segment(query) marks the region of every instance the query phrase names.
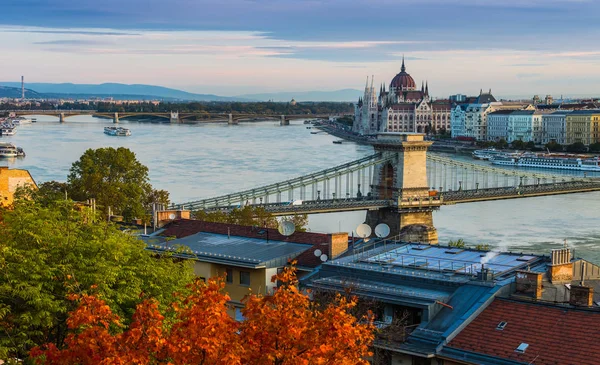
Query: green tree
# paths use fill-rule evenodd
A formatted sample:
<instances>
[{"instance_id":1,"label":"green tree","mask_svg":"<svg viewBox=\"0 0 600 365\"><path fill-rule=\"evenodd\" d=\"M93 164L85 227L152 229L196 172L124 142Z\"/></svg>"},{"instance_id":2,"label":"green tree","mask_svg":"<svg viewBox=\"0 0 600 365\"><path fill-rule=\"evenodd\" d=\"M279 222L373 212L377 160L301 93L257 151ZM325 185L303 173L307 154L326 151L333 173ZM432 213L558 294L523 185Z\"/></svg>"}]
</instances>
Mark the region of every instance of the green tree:
<instances>
[{"instance_id":1,"label":"green tree","mask_svg":"<svg viewBox=\"0 0 600 365\"><path fill-rule=\"evenodd\" d=\"M49 342L61 346L67 333L66 314L75 307L66 297L71 293L85 294L91 289L103 295L111 309L124 318L130 318L136 306L142 299L140 293L156 298L164 306L172 301L171 292L184 290L185 286L193 277L191 263L151 253L145 250L145 244L134 237L118 230L115 225L96 218L91 210L71 201L59 201L46 207L31 200L17 200L11 210L0 210L0 326L0 359L15 358L24 358L31 347Z\"/></svg>"},{"instance_id":2,"label":"green tree","mask_svg":"<svg viewBox=\"0 0 600 365\"><path fill-rule=\"evenodd\" d=\"M525 146L527 149L531 149L535 148L535 142L531 141L530 141L526 143Z\"/></svg>"},{"instance_id":3,"label":"green tree","mask_svg":"<svg viewBox=\"0 0 600 365\"><path fill-rule=\"evenodd\" d=\"M563 150L563 146L555 141L551 141L545 145L545 148L550 151L553 152L562 152Z\"/></svg>"},{"instance_id":4,"label":"green tree","mask_svg":"<svg viewBox=\"0 0 600 365\"><path fill-rule=\"evenodd\" d=\"M504 139L499 139L495 144L495 148L499 149L503 149L508 148L508 144L506 140Z\"/></svg>"},{"instance_id":5,"label":"green tree","mask_svg":"<svg viewBox=\"0 0 600 365\"><path fill-rule=\"evenodd\" d=\"M569 152L573 152L577 153L586 152L587 150L586 146L581 142L576 142L572 144L571 144L566 147L566 150Z\"/></svg>"},{"instance_id":6,"label":"green tree","mask_svg":"<svg viewBox=\"0 0 600 365\"><path fill-rule=\"evenodd\" d=\"M600 143L596 142L598 143L594 143L590 144L588 148L589 152L593 152L595 153L600 152Z\"/></svg>"},{"instance_id":7,"label":"green tree","mask_svg":"<svg viewBox=\"0 0 600 365\"><path fill-rule=\"evenodd\" d=\"M153 192L148 175L148 168L139 162L131 150L121 147L117 148L107 147L109 148L89 149L71 166L68 182L71 188L71 193L74 200L83 201L94 197L98 206L104 213L108 213L110 207L115 214L122 215L127 220L145 215L145 208Z\"/></svg>"},{"instance_id":8,"label":"green tree","mask_svg":"<svg viewBox=\"0 0 600 365\"><path fill-rule=\"evenodd\" d=\"M514 149L520 150L525 149L526 145L525 144L522 140L516 140L511 143L511 147Z\"/></svg>"},{"instance_id":9,"label":"green tree","mask_svg":"<svg viewBox=\"0 0 600 365\"><path fill-rule=\"evenodd\" d=\"M228 213L219 211L213 212L198 211L194 213L194 217L199 220L210 222L215 222L251 226L255 226L271 228L278 228L279 223L276 217L269 213L264 207L247 205L242 208L236 208ZM293 222L297 231L303 232L306 231L305 227L308 223L308 216L305 214L295 214L281 219Z\"/></svg>"}]
</instances>

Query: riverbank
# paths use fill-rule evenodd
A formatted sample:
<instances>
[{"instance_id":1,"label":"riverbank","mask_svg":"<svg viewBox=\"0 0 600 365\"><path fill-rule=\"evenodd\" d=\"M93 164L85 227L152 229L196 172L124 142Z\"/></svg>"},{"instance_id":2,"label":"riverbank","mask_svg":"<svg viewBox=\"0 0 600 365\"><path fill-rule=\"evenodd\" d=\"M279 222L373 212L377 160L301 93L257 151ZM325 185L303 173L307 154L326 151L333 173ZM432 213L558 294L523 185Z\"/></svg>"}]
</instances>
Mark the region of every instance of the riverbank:
<instances>
[{"instance_id":1,"label":"riverbank","mask_svg":"<svg viewBox=\"0 0 600 365\"><path fill-rule=\"evenodd\" d=\"M338 138L359 144L368 145L373 145L375 139L360 135L347 130L343 126L333 122L329 122L328 124L321 124L314 127ZM433 145L429 149L430 151L439 152L456 153L469 154L480 147L459 145L452 143L448 143L441 141L433 141Z\"/></svg>"}]
</instances>

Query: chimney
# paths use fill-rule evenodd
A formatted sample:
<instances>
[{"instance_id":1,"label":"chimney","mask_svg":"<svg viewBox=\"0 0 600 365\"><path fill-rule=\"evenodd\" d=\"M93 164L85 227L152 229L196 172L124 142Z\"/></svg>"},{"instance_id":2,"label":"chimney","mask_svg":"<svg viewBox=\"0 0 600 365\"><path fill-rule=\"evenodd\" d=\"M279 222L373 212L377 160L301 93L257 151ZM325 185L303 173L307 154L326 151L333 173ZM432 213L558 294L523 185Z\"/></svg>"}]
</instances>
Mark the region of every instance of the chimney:
<instances>
[{"instance_id":1,"label":"chimney","mask_svg":"<svg viewBox=\"0 0 600 365\"><path fill-rule=\"evenodd\" d=\"M571 261L571 250L568 248L561 249L556 249L551 251L551 264L549 270L549 275L551 283L560 283L569 282L573 280L573 264Z\"/></svg>"},{"instance_id":2,"label":"chimney","mask_svg":"<svg viewBox=\"0 0 600 365\"><path fill-rule=\"evenodd\" d=\"M572 285L570 291L570 296L569 303L574 306L585 307L591 307L593 304L593 299L594 289L591 287Z\"/></svg>"},{"instance_id":3,"label":"chimney","mask_svg":"<svg viewBox=\"0 0 600 365\"><path fill-rule=\"evenodd\" d=\"M536 299L540 299L542 296L542 280L543 274L541 273L526 271L518 270L516 273L516 293L523 295L530 296Z\"/></svg>"},{"instance_id":4,"label":"chimney","mask_svg":"<svg viewBox=\"0 0 600 365\"><path fill-rule=\"evenodd\" d=\"M331 236L329 255L330 259L333 259L337 257L348 250L348 232L341 232L339 233L333 233L329 236Z\"/></svg>"}]
</instances>

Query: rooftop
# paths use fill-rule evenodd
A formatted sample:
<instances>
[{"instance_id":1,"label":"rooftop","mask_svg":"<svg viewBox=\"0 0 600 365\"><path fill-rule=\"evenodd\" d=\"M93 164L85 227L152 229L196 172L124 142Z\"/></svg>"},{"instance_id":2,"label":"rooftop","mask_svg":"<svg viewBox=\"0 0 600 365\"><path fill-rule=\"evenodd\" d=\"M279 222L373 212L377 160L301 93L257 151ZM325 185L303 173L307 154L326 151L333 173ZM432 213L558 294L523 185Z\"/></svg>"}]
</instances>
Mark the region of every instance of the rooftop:
<instances>
[{"instance_id":1,"label":"rooftop","mask_svg":"<svg viewBox=\"0 0 600 365\"><path fill-rule=\"evenodd\" d=\"M290 260L312 247L312 245L287 242L247 237L202 232L170 241L151 244L148 248L152 250L165 250L176 251L182 246L188 247L190 251L178 252L177 255L201 261L253 268L266 268L284 266Z\"/></svg>"},{"instance_id":2,"label":"rooftop","mask_svg":"<svg viewBox=\"0 0 600 365\"><path fill-rule=\"evenodd\" d=\"M600 312L521 302L497 298L444 348L442 355L458 359L489 364L507 364L501 360L511 360L516 362L541 365L546 364L597 364L600 357ZM516 350L522 344L527 344L526 348L523 353ZM504 322L505 326L498 326Z\"/></svg>"},{"instance_id":3,"label":"rooftop","mask_svg":"<svg viewBox=\"0 0 600 365\"><path fill-rule=\"evenodd\" d=\"M413 243L394 242L368 251L364 253L345 257L328 263L330 265L354 266L372 270L406 274L407 271L413 275L424 277L437 277L443 280L454 281L467 281L480 272L484 266L496 277L502 278L506 274L511 274L518 270L543 261L543 256L535 255L525 255L518 253L496 252L436 245Z\"/></svg>"}]
</instances>

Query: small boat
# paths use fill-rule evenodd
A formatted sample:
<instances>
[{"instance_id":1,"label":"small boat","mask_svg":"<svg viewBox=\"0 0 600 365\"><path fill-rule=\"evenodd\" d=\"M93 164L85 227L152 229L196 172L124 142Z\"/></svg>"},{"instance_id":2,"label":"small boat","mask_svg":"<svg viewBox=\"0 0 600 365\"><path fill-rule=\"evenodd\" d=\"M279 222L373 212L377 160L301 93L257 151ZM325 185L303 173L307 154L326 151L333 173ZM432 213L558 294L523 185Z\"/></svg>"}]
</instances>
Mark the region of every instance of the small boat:
<instances>
[{"instance_id":1,"label":"small boat","mask_svg":"<svg viewBox=\"0 0 600 365\"><path fill-rule=\"evenodd\" d=\"M16 134L16 127L2 126L0 130L0 135L5 136L11 136Z\"/></svg>"},{"instance_id":2,"label":"small boat","mask_svg":"<svg viewBox=\"0 0 600 365\"><path fill-rule=\"evenodd\" d=\"M306 129L311 129L313 127L307 126Z\"/></svg>"},{"instance_id":3,"label":"small boat","mask_svg":"<svg viewBox=\"0 0 600 365\"><path fill-rule=\"evenodd\" d=\"M17 125L29 124L32 123L32 120L27 118L21 117L16 118L12 119L12 124Z\"/></svg>"},{"instance_id":4,"label":"small boat","mask_svg":"<svg viewBox=\"0 0 600 365\"><path fill-rule=\"evenodd\" d=\"M104 129L104 133L108 135L115 136L129 136L131 135L131 131L129 129L120 127L105 127Z\"/></svg>"},{"instance_id":5,"label":"small boat","mask_svg":"<svg viewBox=\"0 0 600 365\"><path fill-rule=\"evenodd\" d=\"M14 144L10 143L4 143L0 142L0 158L9 158L18 157L19 153L18 149ZM23 154L24 156L24 151Z\"/></svg>"},{"instance_id":6,"label":"small boat","mask_svg":"<svg viewBox=\"0 0 600 365\"><path fill-rule=\"evenodd\" d=\"M312 134L316 134L319 132L313 131L309 132Z\"/></svg>"},{"instance_id":7,"label":"small boat","mask_svg":"<svg viewBox=\"0 0 600 365\"><path fill-rule=\"evenodd\" d=\"M335 144L342 144L343 141L341 140L336 140L332 142Z\"/></svg>"}]
</instances>

